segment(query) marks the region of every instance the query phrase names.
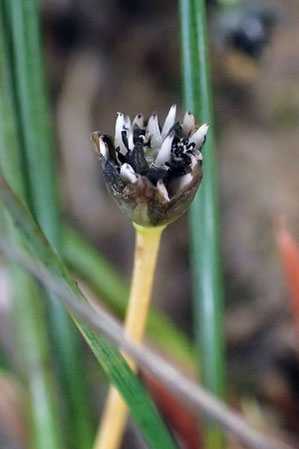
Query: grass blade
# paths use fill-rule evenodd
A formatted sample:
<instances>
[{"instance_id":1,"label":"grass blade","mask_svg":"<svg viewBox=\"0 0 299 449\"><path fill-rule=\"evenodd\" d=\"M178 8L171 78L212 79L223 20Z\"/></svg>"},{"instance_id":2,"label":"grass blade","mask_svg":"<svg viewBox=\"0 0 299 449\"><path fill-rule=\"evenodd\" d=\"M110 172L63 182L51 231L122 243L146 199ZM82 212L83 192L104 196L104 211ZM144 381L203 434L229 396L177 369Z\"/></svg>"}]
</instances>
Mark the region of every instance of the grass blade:
<instances>
[{"instance_id":1,"label":"grass blade","mask_svg":"<svg viewBox=\"0 0 299 449\"><path fill-rule=\"evenodd\" d=\"M30 206L36 218L52 245L58 250L60 246L60 227L54 165L54 146L45 80L40 36L39 13L37 0L12 0L7 2L7 8L10 14L13 43L16 91L19 109L23 146L23 171L25 178L27 192ZM64 400L68 405L73 423L69 422L67 439L72 439L72 446L80 449L85 449L91 446L92 440L92 434L91 423L83 384L82 367L80 360L77 336L73 325L64 309L58 301L50 301L50 321L62 382L62 389L65 393Z\"/></svg>"},{"instance_id":2,"label":"grass blade","mask_svg":"<svg viewBox=\"0 0 299 449\"><path fill-rule=\"evenodd\" d=\"M203 122L211 122L207 141L204 150L204 176L202 184L190 209L190 238L193 278L194 313L196 339L201 361L201 373L204 385L211 391L222 398L224 391L224 356L223 321L222 315L223 303L222 283L220 265L220 250L218 230L218 208L213 118L207 34L206 25L206 13L204 0L181 0L182 59L183 63L184 95L186 107L190 109ZM212 449L223 447L221 435L216 429L207 425L206 438L206 447Z\"/></svg>"},{"instance_id":3,"label":"grass blade","mask_svg":"<svg viewBox=\"0 0 299 449\"><path fill-rule=\"evenodd\" d=\"M55 396L54 380L52 376L49 355L49 345L45 323L44 310L39 300L39 291L34 281L21 270L11 266L10 271L12 280L14 299L15 334L21 356L19 361L30 392L30 408L33 427L32 446L41 449L59 449L63 448L61 434L58 424L58 411ZM8 41L4 26L4 3L0 0L0 94L1 98L0 107L0 164L3 170L20 196L24 197L24 186L22 181L19 156L17 149L18 144L12 92L10 64L7 45ZM15 243L19 241L8 219L6 219L6 226L9 236Z\"/></svg>"},{"instance_id":4,"label":"grass blade","mask_svg":"<svg viewBox=\"0 0 299 449\"><path fill-rule=\"evenodd\" d=\"M155 407L139 382L137 378L130 369L122 356L105 338L92 332L86 324L75 322L111 381L120 393L130 409L132 415L136 421L146 440L152 449L178 449L160 417ZM19 232L32 256L40 266L47 270L59 283L74 294L78 301L86 301L81 291L69 274L64 264L51 247L30 214L10 189L2 174L0 180L0 197L16 228Z\"/></svg>"}]
</instances>

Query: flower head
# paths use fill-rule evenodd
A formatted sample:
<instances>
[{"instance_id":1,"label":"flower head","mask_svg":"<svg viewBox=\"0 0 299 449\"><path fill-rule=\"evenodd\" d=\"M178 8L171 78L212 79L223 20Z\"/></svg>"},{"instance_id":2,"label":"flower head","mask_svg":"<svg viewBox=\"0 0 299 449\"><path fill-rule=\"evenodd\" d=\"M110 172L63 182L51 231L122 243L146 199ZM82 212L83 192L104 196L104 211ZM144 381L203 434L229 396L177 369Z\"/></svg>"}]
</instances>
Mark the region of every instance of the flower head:
<instances>
[{"instance_id":1,"label":"flower head","mask_svg":"<svg viewBox=\"0 0 299 449\"><path fill-rule=\"evenodd\" d=\"M187 111L181 125L176 119L176 106L172 105L161 129L159 125L157 113L153 114L145 125L142 114L136 116L132 124L129 117L118 112L116 123L114 140L107 135L95 131L91 136L102 163L103 171L108 189L115 199L122 210L136 223L143 226L156 226L165 225L173 221L183 214L191 202L201 181L202 175L202 155L201 150L204 145L208 128L207 124L199 126L194 116Z\"/></svg>"}]
</instances>

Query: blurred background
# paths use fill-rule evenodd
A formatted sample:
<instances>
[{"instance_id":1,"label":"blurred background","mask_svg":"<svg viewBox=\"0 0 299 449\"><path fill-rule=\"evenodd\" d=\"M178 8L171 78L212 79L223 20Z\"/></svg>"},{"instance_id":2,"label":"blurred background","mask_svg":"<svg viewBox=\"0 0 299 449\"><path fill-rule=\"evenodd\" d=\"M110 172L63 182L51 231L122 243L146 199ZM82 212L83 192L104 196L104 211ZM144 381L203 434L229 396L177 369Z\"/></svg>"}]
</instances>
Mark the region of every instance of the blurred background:
<instances>
[{"instance_id":1,"label":"blurred background","mask_svg":"<svg viewBox=\"0 0 299 449\"><path fill-rule=\"evenodd\" d=\"M299 243L299 148L299 100L298 77L299 73L298 34L299 13L298 0L234 1L208 1L210 41L218 160L222 252L225 292L225 332L227 351L227 385L229 401L244 411L248 419L267 429L269 419L273 428L285 429L299 444L299 381L298 344L285 281L274 233L274 224L280 216L284 216L289 230ZM134 116L141 111L146 117L157 111L162 121L172 103L177 103L182 117L184 110L181 101L182 83L180 69L179 24L176 2L169 0L44 0L42 4L45 53L57 144L57 165L64 218L91 241L129 281L132 267L134 235L131 224L115 205L106 191L100 165L88 139L96 129L113 135L116 112L120 111ZM154 304L174 320L192 338L191 282L188 258L188 219L186 215L167 229L162 240L153 297ZM95 374L89 374L94 395L90 394L95 420L104 397ZM123 448L143 447L135 430L130 429ZM7 352L12 351L4 312L0 332ZM15 432L23 432L20 422L21 406L14 408ZM8 292L2 289L2 310L6 309ZM86 354L86 366L93 366L92 356Z\"/></svg>"}]
</instances>

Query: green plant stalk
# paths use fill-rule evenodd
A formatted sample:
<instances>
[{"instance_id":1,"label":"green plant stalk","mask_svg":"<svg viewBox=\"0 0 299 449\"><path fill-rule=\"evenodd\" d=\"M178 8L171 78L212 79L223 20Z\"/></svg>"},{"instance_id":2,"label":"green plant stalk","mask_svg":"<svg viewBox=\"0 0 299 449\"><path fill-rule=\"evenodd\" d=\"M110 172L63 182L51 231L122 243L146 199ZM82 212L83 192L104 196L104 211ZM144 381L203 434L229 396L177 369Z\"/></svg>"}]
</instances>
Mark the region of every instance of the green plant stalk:
<instances>
[{"instance_id":1,"label":"green plant stalk","mask_svg":"<svg viewBox=\"0 0 299 449\"><path fill-rule=\"evenodd\" d=\"M214 124L212 106L212 100L209 63L205 4L203 0L194 0L197 32L200 90L200 109L198 113L200 119L210 122L209 136L206 144L204 168L205 178L191 210L191 230L194 246L194 267L198 269L194 272L195 282L195 287L201 300L195 304L201 308L197 316L200 320L200 333L201 349L205 348L205 359L207 363L207 372L203 372L203 378L208 388L220 397L224 395L224 348L223 325L223 289L220 257L219 218L217 174L215 155Z\"/></svg>"},{"instance_id":2,"label":"green plant stalk","mask_svg":"<svg viewBox=\"0 0 299 449\"><path fill-rule=\"evenodd\" d=\"M73 318L81 332L111 381L118 390L128 406L133 417L136 421L147 442L152 449L178 449L169 432L160 417L154 405L136 377L120 353L108 342L106 338L91 331L86 324ZM33 218L9 187L1 173L0 174L0 198L12 221L24 240L31 255L41 268L47 271L60 284L71 291L81 301L87 301L77 285L71 277L62 261L51 247L41 231L36 224Z\"/></svg>"},{"instance_id":3,"label":"green plant stalk","mask_svg":"<svg viewBox=\"0 0 299 449\"><path fill-rule=\"evenodd\" d=\"M15 78L20 120L22 132L24 153L23 166L26 177L26 185L29 202L35 216L50 242L58 251L60 247L60 223L55 179L54 158L54 144L46 89L40 37L38 0L12 0L7 2L7 8L10 14L13 39ZM73 325L64 309L58 301L50 301L50 322L58 360L64 395L64 401L68 406L71 416L71 422L66 426L69 430L68 437L72 440L72 445L78 449L85 449L91 446L92 440L91 422L83 382L83 372L80 360L77 336Z\"/></svg>"},{"instance_id":4,"label":"green plant stalk","mask_svg":"<svg viewBox=\"0 0 299 449\"><path fill-rule=\"evenodd\" d=\"M68 227L64 227L63 233L62 254L63 258L69 267L88 283L89 285L113 312L122 318L125 316L128 302L129 292L129 288L123 277L119 273L107 260L105 257L82 237L74 231ZM185 334L167 317L153 308L150 308L147 329L149 338L161 349L172 358L189 369L193 370L195 358L195 350L191 342Z\"/></svg>"},{"instance_id":5,"label":"green plant stalk","mask_svg":"<svg viewBox=\"0 0 299 449\"><path fill-rule=\"evenodd\" d=\"M44 311L39 299L39 291L34 281L21 270L14 266L10 266L10 271L12 282L14 298L14 332L19 347L20 365L30 391L30 411L33 428L31 446L40 449L62 449L61 433L58 424L58 409L54 399L55 395L54 380L51 373L49 355L49 344L47 338L47 332L44 325L45 321ZM19 157L17 149L18 142L17 137L12 92L10 65L7 48L7 39L4 28L4 7L3 0L0 0L0 95L1 99L0 106L0 165L17 193L24 198L24 186L22 180ZM8 236L15 243L20 243L19 238L14 230L10 220L6 217L5 223Z\"/></svg>"},{"instance_id":6,"label":"green plant stalk","mask_svg":"<svg viewBox=\"0 0 299 449\"><path fill-rule=\"evenodd\" d=\"M220 250L218 224L219 220L218 213L217 182L215 155L214 128L208 50L205 2L201 0L181 0L182 59L185 104L201 121L210 122L210 128L204 152L204 176L202 184L193 202L190 212L190 239L193 280L194 313L196 341L199 353L202 379L204 384L208 389L219 397L223 397L225 380L224 371L223 302L222 280L220 265ZM206 423L205 442L205 448L212 449L224 447L222 436L219 430L210 423Z\"/></svg>"}]
</instances>

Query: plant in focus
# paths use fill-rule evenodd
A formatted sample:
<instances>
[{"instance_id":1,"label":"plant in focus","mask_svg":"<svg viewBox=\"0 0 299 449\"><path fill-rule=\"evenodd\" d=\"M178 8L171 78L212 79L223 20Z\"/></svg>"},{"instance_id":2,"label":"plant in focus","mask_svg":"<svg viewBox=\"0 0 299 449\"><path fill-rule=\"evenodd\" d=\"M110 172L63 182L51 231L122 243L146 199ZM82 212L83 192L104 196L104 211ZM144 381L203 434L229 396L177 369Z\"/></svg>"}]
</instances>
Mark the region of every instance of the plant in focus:
<instances>
[{"instance_id":1,"label":"plant in focus","mask_svg":"<svg viewBox=\"0 0 299 449\"><path fill-rule=\"evenodd\" d=\"M120 208L132 221L136 231L136 239L134 265L128 308L125 323L126 334L138 342L142 340L146 322L161 235L164 228L183 214L193 199L202 179L202 148L205 142L208 129L207 123L200 126L193 113L186 111L181 125L176 119L176 106L172 105L162 127L159 126L158 116L155 112L145 124L142 114L136 116L132 124L129 117L119 112L116 122L114 139L105 134L94 132L92 138L101 161L107 187ZM111 388L109 392L100 429L95 444L95 449L115 449L119 447L125 426L127 414L127 407L115 389ZM127 358L128 363L135 370L134 362Z\"/></svg>"},{"instance_id":2,"label":"plant in focus","mask_svg":"<svg viewBox=\"0 0 299 449\"><path fill-rule=\"evenodd\" d=\"M108 189L120 207L134 223L146 227L163 226L172 222L185 212L196 192L202 177L202 155L201 150L205 142L208 129L207 123L199 127L194 116L187 110L181 125L176 119L176 107L174 104L170 109L162 128L160 129L157 113L152 115L145 126L142 114L136 116L132 124L129 117L119 112L116 122L114 142L108 135L95 132L92 136L102 163L103 171Z\"/></svg>"}]
</instances>

